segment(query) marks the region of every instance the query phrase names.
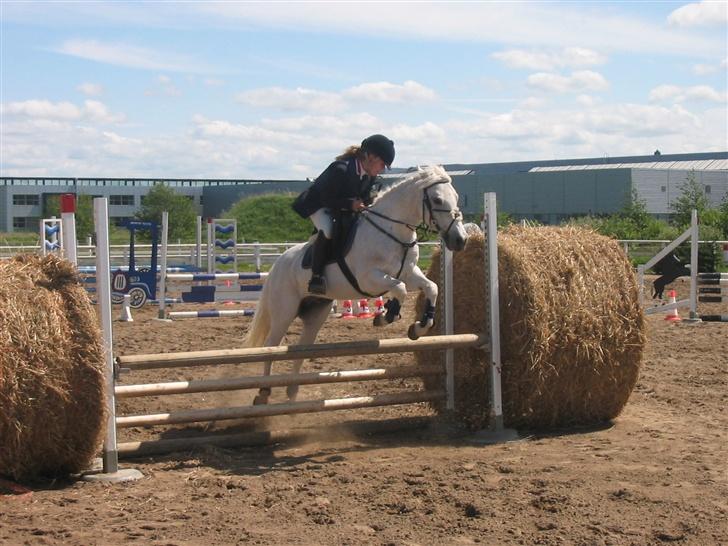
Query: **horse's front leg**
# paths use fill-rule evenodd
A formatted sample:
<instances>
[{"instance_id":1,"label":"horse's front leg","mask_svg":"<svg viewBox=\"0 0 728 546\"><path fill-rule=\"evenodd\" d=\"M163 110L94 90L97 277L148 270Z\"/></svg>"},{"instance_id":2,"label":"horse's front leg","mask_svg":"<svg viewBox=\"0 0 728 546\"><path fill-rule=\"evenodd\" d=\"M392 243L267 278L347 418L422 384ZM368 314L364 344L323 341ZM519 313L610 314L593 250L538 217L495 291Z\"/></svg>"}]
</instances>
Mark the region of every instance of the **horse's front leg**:
<instances>
[{"instance_id":1,"label":"horse's front leg","mask_svg":"<svg viewBox=\"0 0 728 546\"><path fill-rule=\"evenodd\" d=\"M401 318L400 313L401 305L405 300L407 293L406 285L403 281L392 276L381 270L374 269L368 272L360 277L359 281L369 293L389 293L389 300L385 305L386 313L382 315L377 315L374 319L374 326L382 326L393 322Z\"/></svg>"},{"instance_id":2,"label":"horse's front leg","mask_svg":"<svg viewBox=\"0 0 728 546\"><path fill-rule=\"evenodd\" d=\"M421 290L425 298L423 314L420 320L413 323L408 330L408 338L415 340L425 333L433 326L434 322L435 311L438 294L438 285L426 277L419 267L415 266L407 279L407 286L412 290L417 289Z\"/></svg>"}]
</instances>

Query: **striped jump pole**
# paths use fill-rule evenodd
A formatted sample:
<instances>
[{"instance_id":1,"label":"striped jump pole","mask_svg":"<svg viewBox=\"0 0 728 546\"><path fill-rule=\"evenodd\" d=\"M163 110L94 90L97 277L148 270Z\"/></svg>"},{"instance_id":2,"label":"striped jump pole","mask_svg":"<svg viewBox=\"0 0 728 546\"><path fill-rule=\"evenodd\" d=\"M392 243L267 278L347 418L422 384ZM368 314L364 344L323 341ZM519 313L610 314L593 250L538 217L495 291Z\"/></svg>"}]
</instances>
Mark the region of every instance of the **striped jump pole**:
<instances>
[{"instance_id":1,"label":"striped jump pole","mask_svg":"<svg viewBox=\"0 0 728 546\"><path fill-rule=\"evenodd\" d=\"M713 272L715 273L698 273L698 301L706 303L715 303L728 302L728 273Z\"/></svg>"},{"instance_id":2,"label":"striped jump pole","mask_svg":"<svg viewBox=\"0 0 728 546\"><path fill-rule=\"evenodd\" d=\"M168 314L168 318L173 320L177 319L194 318L212 318L235 317L247 316L249 317L254 316L256 310L250 309L245 309L243 310L213 310L191 311L181 311L171 312Z\"/></svg>"}]
</instances>

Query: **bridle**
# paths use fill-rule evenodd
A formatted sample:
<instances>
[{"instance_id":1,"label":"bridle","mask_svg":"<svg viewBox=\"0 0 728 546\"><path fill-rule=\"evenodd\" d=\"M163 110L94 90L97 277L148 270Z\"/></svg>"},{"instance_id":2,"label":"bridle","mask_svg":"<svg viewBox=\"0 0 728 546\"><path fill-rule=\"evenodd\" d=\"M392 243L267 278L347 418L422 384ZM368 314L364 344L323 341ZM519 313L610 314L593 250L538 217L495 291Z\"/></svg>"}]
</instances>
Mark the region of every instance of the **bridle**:
<instances>
[{"instance_id":1,"label":"bridle","mask_svg":"<svg viewBox=\"0 0 728 546\"><path fill-rule=\"evenodd\" d=\"M448 234L455 222L462 219L462 214L458 207L451 209L434 208L427 190L437 185L449 183L449 181L439 181L431 184L423 189L422 210L422 217L421 221L417 226L388 216L371 209L366 209L360 213L373 226L379 231L396 242L405 249L400 268L396 278L398 278L404 266L408 250L416 245L418 240L417 233L418 229L422 229L425 231L433 231L431 226L444 237ZM403 225L410 229L414 235L414 240L407 242L401 241L380 226L370 218L370 214L396 224ZM436 212L446 212L450 214L452 219L447 227L443 232L434 214ZM429 222L425 220L425 211L429 212Z\"/></svg>"},{"instance_id":2,"label":"bridle","mask_svg":"<svg viewBox=\"0 0 728 546\"><path fill-rule=\"evenodd\" d=\"M462 214L458 207L451 209L443 209L433 208L428 192L429 189L436 185L448 183L447 181L438 181L424 188L423 193L423 203L422 214L423 224L424 224L425 208L427 208L430 216L430 220L429 224L425 224L427 230L430 223L436 228L437 232L441 233L443 237L447 236L450 230L456 221L462 220ZM450 214L451 218L450 223L444 231L442 229L433 213L435 212L445 212Z\"/></svg>"}]
</instances>

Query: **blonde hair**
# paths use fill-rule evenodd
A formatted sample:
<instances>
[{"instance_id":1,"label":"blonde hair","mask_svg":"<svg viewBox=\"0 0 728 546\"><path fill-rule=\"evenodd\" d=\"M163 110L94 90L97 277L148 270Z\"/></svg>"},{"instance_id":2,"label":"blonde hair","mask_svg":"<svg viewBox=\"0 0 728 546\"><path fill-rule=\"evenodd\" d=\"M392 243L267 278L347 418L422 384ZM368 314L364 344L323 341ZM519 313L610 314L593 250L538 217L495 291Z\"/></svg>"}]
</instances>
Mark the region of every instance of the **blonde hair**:
<instances>
[{"instance_id":1,"label":"blonde hair","mask_svg":"<svg viewBox=\"0 0 728 546\"><path fill-rule=\"evenodd\" d=\"M355 157L362 157L363 153L360 146L356 145L352 145L347 148L342 154L336 157L336 160L346 160Z\"/></svg>"}]
</instances>

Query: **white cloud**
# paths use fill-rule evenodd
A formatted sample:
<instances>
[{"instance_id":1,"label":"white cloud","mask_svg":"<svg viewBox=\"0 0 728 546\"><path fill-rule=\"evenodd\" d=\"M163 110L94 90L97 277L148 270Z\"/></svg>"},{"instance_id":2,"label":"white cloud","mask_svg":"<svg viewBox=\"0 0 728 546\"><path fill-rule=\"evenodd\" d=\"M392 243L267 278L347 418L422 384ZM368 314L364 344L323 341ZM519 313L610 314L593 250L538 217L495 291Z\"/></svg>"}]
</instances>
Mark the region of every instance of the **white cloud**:
<instances>
[{"instance_id":1,"label":"white cloud","mask_svg":"<svg viewBox=\"0 0 728 546\"><path fill-rule=\"evenodd\" d=\"M207 78L203 80L203 84L206 86L212 87L216 87L221 86L225 84L224 80L216 78Z\"/></svg>"},{"instance_id":2,"label":"white cloud","mask_svg":"<svg viewBox=\"0 0 728 546\"><path fill-rule=\"evenodd\" d=\"M608 88L608 82L602 75L596 72L587 70L574 72L569 76L564 76L552 73L538 73L530 75L527 80L529 86L549 92L566 93L588 91L600 91Z\"/></svg>"},{"instance_id":3,"label":"white cloud","mask_svg":"<svg viewBox=\"0 0 728 546\"><path fill-rule=\"evenodd\" d=\"M704 0L697 3L691 3L683 6L671 12L668 18L668 22L673 25L680 26L697 26L718 25L728 23L728 4L724 1Z\"/></svg>"},{"instance_id":4,"label":"white cloud","mask_svg":"<svg viewBox=\"0 0 728 546\"><path fill-rule=\"evenodd\" d=\"M650 102L671 101L675 103L679 103L692 100L721 103L726 102L726 92L721 93L710 86L704 85L683 87L675 85L664 84L654 88L650 91L649 98Z\"/></svg>"},{"instance_id":5,"label":"white cloud","mask_svg":"<svg viewBox=\"0 0 728 546\"><path fill-rule=\"evenodd\" d=\"M344 91L343 95L349 99L356 100L398 103L418 101L428 101L433 100L437 97L434 91L414 81L406 81L401 85L395 84L388 82L377 82L365 83L348 89Z\"/></svg>"},{"instance_id":6,"label":"white cloud","mask_svg":"<svg viewBox=\"0 0 728 546\"><path fill-rule=\"evenodd\" d=\"M155 79L151 87L146 89L144 93L147 96L152 96L175 97L182 95L182 91L177 87L172 79L166 75L158 75Z\"/></svg>"},{"instance_id":7,"label":"white cloud","mask_svg":"<svg viewBox=\"0 0 728 546\"><path fill-rule=\"evenodd\" d=\"M617 14L609 7L603 8L596 4L584 5L576 3L517 3L489 2L447 3L441 2L417 3L416 10L407 2L388 2L386 9L386 26L378 18L363 18L358 15L370 6L361 2L303 3L256 3L211 2L191 4L188 9L198 11L200 20L206 18L213 22L223 22L228 28L246 28L250 26L318 33L392 37L393 31L398 40L424 39L461 42L496 43L520 47L582 48L598 51L611 51L671 53L681 55L707 54L724 45L719 37L694 33L681 29L668 29L652 20ZM342 27L341 21L356 18L357 25Z\"/></svg>"},{"instance_id":8,"label":"white cloud","mask_svg":"<svg viewBox=\"0 0 728 546\"><path fill-rule=\"evenodd\" d=\"M103 86L99 84L89 82L85 82L77 86L77 90L84 94L88 96L99 96L103 94L104 90Z\"/></svg>"},{"instance_id":9,"label":"white cloud","mask_svg":"<svg viewBox=\"0 0 728 546\"><path fill-rule=\"evenodd\" d=\"M434 91L414 81L406 81L401 85L388 82L373 82L361 84L344 90L340 93L329 92L303 88L288 89L279 87L261 88L239 93L235 98L238 102L261 108L267 108L284 111L323 112L338 112L350 109L361 102L410 103L435 100L436 96Z\"/></svg>"},{"instance_id":10,"label":"white cloud","mask_svg":"<svg viewBox=\"0 0 728 546\"><path fill-rule=\"evenodd\" d=\"M585 107L590 108L598 105L604 102L600 98L585 94L582 94L576 97L577 103Z\"/></svg>"},{"instance_id":11,"label":"white cloud","mask_svg":"<svg viewBox=\"0 0 728 546\"><path fill-rule=\"evenodd\" d=\"M212 71L210 67L204 66L192 59L173 54L122 43L106 43L94 40L74 39L66 41L54 50L55 52L97 62L130 68L146 70L160 70L172 72L198 72L203 73Z\"/></svg>"},{"instance_id":12,"label":"white cloud","mask_svg":"<svg viewBox=\"0 0 728 546\"><path fill-rule=\"evenodd\" d=\"M289 89L278 87L271 87L252 90L240 93L236 97L236 101L259 108L268 108L286 111L306 111L315 112L340 111L345 108L345 104L339 94L303 88Z\"/></svg>"},{"instance_id":13,"label":"white cloud","mask_svg":"<svg viewBox=\"0 0 728 546\"><path fill-rule=\"evenodd\" d=\"M60 102L54 103L47 100L27 100L27 101L4 103L0 106L0 114L17 118L34 119L40 119L50 121L87 121L101 123L117 123L125 120L123 114L112 114L104 104L98 101L86 100L81 107L69 102Z\"/></svg>"},{"instance_id":14,"label":"white cloud","mask_svg":"<svg viewBox=\"0 0 728 546\"><path fill-rule=\"evenodd\" d=\"M547 71L563 67L576 68L606 63L606 57L595 51L586 48L572 47L556 52L548 52L537 50L527 50L515 49L502 51L494 53L491 56L512 68L520 68Z\"/></svg>"}]
</instances>

